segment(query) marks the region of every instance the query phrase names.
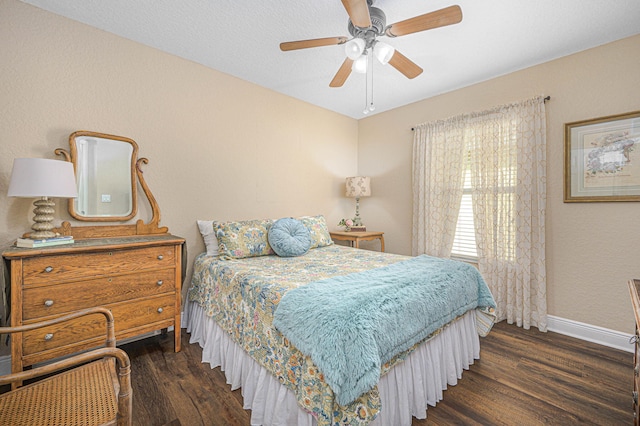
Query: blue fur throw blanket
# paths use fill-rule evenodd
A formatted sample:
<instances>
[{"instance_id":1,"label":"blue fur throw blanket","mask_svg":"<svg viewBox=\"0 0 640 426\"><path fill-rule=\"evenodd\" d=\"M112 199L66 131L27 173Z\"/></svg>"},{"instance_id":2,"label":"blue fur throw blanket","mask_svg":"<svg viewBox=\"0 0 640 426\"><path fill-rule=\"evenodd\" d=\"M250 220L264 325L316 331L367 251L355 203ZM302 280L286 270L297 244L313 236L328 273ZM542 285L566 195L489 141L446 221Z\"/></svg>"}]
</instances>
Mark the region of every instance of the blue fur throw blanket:
<instances>
[{"instance_id":1,"label":"blue fur throw blanket","mask_svg":"<svg viewBox=\"0 0 640 426\"><path fill-rule=\"evenodd\" d=\"M283 296L274 314L274 326L300 350L311 357L333 390L339 405L346 405L374 387L379 380L382 365L397 354L410 348L455 318L474 308L495 307L495 302L486 284L477 269L466 263L422 255L387 266L353 274L320 280L289 291Z\"/></svg>"}]
</instances>

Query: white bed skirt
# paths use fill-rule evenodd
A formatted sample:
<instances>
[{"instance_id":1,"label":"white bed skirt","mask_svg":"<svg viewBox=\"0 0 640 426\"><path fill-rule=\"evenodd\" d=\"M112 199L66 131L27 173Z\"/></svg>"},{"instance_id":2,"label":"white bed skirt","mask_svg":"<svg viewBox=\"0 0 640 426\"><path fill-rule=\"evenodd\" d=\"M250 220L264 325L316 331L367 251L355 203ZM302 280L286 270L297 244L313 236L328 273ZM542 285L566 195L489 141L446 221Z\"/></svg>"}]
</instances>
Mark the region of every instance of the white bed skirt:
<instances>
[{"instance_id":1,"label":"white bed skirt","mask_svg":"<svg viewBox=\"0 0 640 426\"><path fill-rule=\"evenodd\" d=\"M475 325L475 311L471 311L448 326L438 335L421 346L379 380L378 386L382 405L381 413L370 425L375 426L386 426L411 425L412 416L421 419L426 418L427 405L435 406L442 398L447 385L455 385L461 377L463 369L468 369L475 359L479 359L480 345ZM241 388L245 409L251 409L251 425L273 426L285 425L316 426L316 421L313 416L298 406L294 393L282 384L264 368L255 361L220 328L211 317L206 316L199 304L186 302L183 323L191 335L189 343L198 343L203 349L202 362L208 362L212 368L220 366L233 390Z\"/></svg>"}]
</instances>

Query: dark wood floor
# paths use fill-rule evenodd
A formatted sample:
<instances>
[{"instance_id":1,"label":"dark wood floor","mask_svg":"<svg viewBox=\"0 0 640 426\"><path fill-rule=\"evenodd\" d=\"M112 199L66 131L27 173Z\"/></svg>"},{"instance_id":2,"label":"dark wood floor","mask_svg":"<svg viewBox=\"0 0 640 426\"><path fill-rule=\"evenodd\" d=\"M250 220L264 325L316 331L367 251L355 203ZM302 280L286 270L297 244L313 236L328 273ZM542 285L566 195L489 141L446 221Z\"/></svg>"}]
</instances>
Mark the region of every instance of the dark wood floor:
<instances>
[{"instance_id":1,"label":"dark wood floor","mask_svg":"<svg viewBox=\"0 0 640 426\"><path fill-rule=\"evenodd\" d=\"M488 337L481 339L481 359L465 372L458 384L445 391L443 401L427 410L428 420L414 420L414 425L482 424L487 425L570 425L574 424L621 425L633 424L631 401L633 366L633 355L550 332L541 333L534 329L526 331L503 322L496 325ZM183 331L183 350L177 354L173 352L173 335L157 336L124 345L132 360L134 392L134 425L170 425L174 426L217 425L249 425L250 412L242 409L242 398L239 390L231 392L220 369L210 369L209 365L201 363L201 348L196 344L188 344L189 335Z\"/></svg>"}]
</instances>

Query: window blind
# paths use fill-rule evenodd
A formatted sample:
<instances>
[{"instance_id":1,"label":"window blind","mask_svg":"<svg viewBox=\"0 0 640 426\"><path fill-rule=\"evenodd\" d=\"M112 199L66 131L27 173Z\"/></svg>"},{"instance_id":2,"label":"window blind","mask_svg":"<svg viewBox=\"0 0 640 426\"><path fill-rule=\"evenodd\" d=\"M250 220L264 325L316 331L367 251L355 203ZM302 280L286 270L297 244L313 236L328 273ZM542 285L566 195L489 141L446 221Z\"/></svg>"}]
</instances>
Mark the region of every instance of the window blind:
<instances>
[{"instance_id":1,"label":"window blind","mask_svg":"<svg viewBox=\"0 0 640 426\"><path fill-rule=\"evenodd\" d=\"M465 174L464 189L459 213L457 222L452 251L452 257L470 260L477 260L477 253L473 215L470 175L468 168Z\"/></svg>"}]
</instances>

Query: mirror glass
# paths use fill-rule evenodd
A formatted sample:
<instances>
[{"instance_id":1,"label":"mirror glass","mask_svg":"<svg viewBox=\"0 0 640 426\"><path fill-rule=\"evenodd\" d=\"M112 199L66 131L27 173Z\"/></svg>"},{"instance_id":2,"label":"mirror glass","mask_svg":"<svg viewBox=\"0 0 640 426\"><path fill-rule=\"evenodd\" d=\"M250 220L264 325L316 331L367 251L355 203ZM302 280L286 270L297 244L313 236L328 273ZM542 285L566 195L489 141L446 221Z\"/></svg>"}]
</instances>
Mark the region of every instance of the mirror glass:
<instances>
[{"instance_id":1,"label":"mirror glass","mask_svg":"<svg viewBox=\"0 0 640 426\"><path fill-rule=\"evenodd\" d=\"M137 155L137 146L134 141L121 137L90 132L76 132L70 136L71 159L75 167L78 186L78 197L70 202L70 214L77 219L90 221L101 220L126 220L132 218L136 212L136 198L135 163Z\"/></svg>"}]
</instances>

